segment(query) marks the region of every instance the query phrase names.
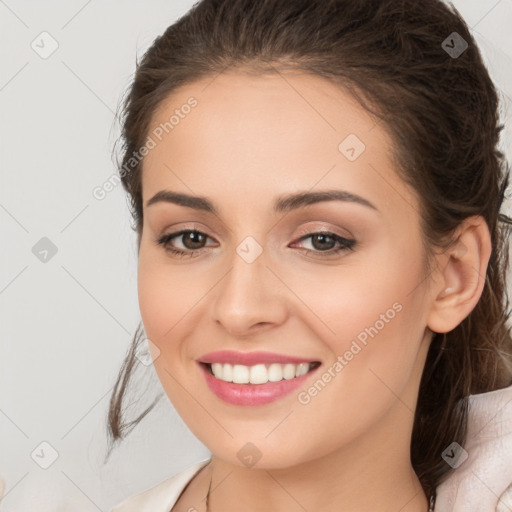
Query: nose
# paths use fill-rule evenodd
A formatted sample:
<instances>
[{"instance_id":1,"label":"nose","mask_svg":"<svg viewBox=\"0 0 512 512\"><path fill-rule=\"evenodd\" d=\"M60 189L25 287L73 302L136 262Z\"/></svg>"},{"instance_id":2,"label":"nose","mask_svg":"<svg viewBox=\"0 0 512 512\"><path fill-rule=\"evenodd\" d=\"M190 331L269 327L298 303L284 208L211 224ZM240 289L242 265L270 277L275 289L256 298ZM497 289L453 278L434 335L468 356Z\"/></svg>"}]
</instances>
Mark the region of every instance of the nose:
<instances>
[{"instance_id":1,"label":"nose","mask_svg":"<svg viewBox=\"0 0 512 512\"><path fill-rule=\"evenodd\" d=\"M231 268L218 284L214 293L213 320L232 336L243 337L283 324L289 313L287 305L286 288L276 275L276 269L267 267L267 259L264 252L254 261L250 262L246 261L235 252L230 262Z\"/></svg>"}]
</instances>

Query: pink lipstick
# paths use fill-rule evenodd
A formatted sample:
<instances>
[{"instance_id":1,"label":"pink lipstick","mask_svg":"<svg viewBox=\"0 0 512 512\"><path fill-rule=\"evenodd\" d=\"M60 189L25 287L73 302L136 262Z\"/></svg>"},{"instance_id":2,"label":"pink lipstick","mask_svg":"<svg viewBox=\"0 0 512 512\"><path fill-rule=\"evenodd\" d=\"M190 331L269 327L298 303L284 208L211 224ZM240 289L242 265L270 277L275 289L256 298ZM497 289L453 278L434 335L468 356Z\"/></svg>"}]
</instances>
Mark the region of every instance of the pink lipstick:
<instances>
[{"instance_id":1,"label":"pink lipstick","mask_svg":"<svg viewBox=\"0 0 512 512\"><path fill-rule=\"evenodd\" d=\"M218 397L224 401L236 405L260 405L272 402L290 393L303 384L318 367L322 364L317 360L266 352L249 352L229 351L225 350L205 354L197 359L209 389Z\"/></svg>"}]
</instances>

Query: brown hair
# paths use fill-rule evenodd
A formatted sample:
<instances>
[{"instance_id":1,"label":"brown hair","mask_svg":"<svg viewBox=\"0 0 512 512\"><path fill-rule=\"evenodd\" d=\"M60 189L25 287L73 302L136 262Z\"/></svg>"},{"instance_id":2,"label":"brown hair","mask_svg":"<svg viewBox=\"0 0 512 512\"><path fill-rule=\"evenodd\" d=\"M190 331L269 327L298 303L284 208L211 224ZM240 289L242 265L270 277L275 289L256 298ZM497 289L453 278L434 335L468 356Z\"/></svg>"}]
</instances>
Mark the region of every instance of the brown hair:
<instances>
[{"instance_id":1,"label":"brown hair","mask_svg":"<svg viewBox=\"0 0 512 512\"><path fill-rule=\"evenodd\" d=\"M228 69L263 74L295 69L323 77L351 92L365 108L380 118L392 137L398 173L417 191L421 202L422 229L426 256L431 256L435 248L447 248L457 227L468 216L481 215L490 229L492 250L482 297L470 315L450 333L434 334L421 381L411 443L411 461L427 496L431 496L450 470L440 455L451 442L465 443L469 395L499 389L512 384L512 337L507 321L511 309L506 287L511 219L500 212L511 171L498 147L500 130L497 93L470 32L456 9L438 0L262 0L202 0L157 38L138 63L134 79L122 106L122 161L119 166L123 186L128 193L139 244L142 224L141 162L130 160L145 143L154 111L176 88ZM140 327L119 373L111 399L108 423L111 445L122 438L151 410L155 402L132 422L124 421L123 400L134 369L138 364L136 348L144 338ZM447 51L456 44L452 38L448 48L442 42L449 37L461 37L469 46L457 57Z\"/></svg>"}]
</instances>

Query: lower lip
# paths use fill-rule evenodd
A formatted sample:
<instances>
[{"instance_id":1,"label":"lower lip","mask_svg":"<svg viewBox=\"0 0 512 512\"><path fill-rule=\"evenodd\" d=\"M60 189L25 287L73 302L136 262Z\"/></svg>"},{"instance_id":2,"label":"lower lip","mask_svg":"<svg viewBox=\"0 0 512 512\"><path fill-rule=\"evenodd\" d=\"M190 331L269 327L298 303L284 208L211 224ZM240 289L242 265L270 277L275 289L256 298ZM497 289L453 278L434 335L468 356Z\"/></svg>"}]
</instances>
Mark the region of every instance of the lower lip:
<instances>
[{"instance_id":1,"label":"lower lip","mask_svg":"<svg viewBox=\"0 0 512 512\"><path fill-rule=\"evenodd\" d=\"M218 397L228 403L236 405L260 405L272 402L290 393L294 390L302 385L320 366L317 367L302 376L287 380L285 379L275 382L268 382L264 384L238 384L224 381L213 376L206 365L198 363L205 377L209 389Z\"/></svg>"}]
</instances>

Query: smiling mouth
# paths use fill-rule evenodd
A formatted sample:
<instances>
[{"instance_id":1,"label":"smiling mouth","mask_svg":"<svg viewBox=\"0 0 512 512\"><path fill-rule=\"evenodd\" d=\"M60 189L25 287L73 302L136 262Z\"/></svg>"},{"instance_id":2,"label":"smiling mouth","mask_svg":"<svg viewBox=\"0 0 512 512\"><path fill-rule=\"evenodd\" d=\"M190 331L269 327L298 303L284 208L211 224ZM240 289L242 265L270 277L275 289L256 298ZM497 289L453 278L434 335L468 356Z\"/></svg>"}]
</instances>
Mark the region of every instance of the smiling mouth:
<instances>
[{"instance_id":1,"label":"smiling mouth","mask_svg":"<svg viewBox=\"0 0 512 512\"><path fill-rule=\"evenodd\" d=\"M239 364L219 363L209 363L201 362L200 364L205 367L208 373L219 380L236 384L265 384L269 382L278 382L284 380L290 380L305 375L318 367L321 363L317 361L307 363L288 363L284 364L278 363L264 363L248 366Z\"/></svg>"}]
</instances>

